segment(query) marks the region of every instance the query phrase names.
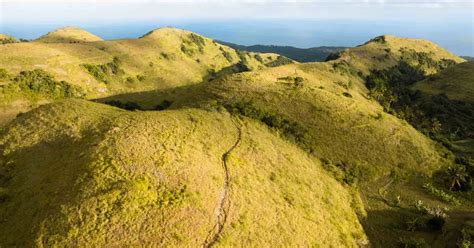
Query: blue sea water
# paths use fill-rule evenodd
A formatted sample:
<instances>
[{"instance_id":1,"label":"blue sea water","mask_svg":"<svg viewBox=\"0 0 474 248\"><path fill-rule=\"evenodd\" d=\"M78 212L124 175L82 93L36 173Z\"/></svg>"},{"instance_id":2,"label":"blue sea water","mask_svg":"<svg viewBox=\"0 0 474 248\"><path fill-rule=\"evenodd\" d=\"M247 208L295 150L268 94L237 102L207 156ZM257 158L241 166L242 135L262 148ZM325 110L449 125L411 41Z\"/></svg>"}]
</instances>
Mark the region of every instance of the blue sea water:
<instances>
[{"instance_id":1,"label":"blue sea water","mask_svg":"<svg viewBox=\"0 0 474 248\"><path fill-rule=\"evenodd\" d=\"M0 33L6 33L19 38L33 39L59 27L70 25L81 27L105 39L135 38L141 36L151 30L159 27L170 26L190 30L211 38L244 45L264 44L269 45L286 45L305 48L319 46L357 46L376 36L384 34L391 34L404 37L428 39L458 55L474 56L474 36L473 23L457 21L447 22L446 21L419 23L396 21L386 21L382 22L374 21L334 20L280 20L276 19L266 20L187 20L170 19L150 22L126 22L83 24L69 23L47 24L9 24L3 23L0 27Z\"/></svg>"}]
</instances>

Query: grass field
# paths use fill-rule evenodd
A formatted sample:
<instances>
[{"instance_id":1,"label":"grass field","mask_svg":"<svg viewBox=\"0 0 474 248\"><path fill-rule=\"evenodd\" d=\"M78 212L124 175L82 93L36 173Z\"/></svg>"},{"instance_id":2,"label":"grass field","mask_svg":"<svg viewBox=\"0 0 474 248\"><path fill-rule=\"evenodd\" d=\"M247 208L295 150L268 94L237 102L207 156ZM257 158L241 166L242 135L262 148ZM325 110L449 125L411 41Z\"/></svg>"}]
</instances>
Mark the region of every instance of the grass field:
<instances>
[{"instance_id":1,"label":"grass field","mask_svg":"<svg viewBox=\"0 0 474 248\"><path fill-rule=\"evenodd\" d=\"M9 123L6 117L0 138L2 152L0 167L0 216L6 224L0 227L0 235L0 243L9 246L155 245L170 246L277 246L356 247L371 245L375 247L421 246L450 247L461 241L469 242L469 221L474 217L472 192L452 191L443 181L447 169L460 164L457 151L432 139L380 104L366 84L373 75L391 76L392 71L408 76L412 69L428 78L413 86L424 92L444 87L435 82L427 88L426 84L434 79L453 78L465 87L466 94L447 92L447 96L460 100L469 99L468 84L462 84L467 77L455 76L469 71L464 60L428 41L385 36L378 37L360 46L335 54L326 62L299 64L274 54L241 53L193 33L170 28L156 29L136 40L96 41L65 43L35 42L0 45L0 77L3 81L4 115L12 119L15 114L6 110L14 103L32 110L17 117ZM84 99L61 99L80 92L73 85L85 90ZM466 150L472 144L466 139L452 144ZM25 70L32 70L39 67L45 72L19 73ZM20 90L12 94L10 84L17 84ZM73 30L80 38L90 36ZM53 102L47 105L37 104L40 100Z\"/></svg>"}]
</instances>

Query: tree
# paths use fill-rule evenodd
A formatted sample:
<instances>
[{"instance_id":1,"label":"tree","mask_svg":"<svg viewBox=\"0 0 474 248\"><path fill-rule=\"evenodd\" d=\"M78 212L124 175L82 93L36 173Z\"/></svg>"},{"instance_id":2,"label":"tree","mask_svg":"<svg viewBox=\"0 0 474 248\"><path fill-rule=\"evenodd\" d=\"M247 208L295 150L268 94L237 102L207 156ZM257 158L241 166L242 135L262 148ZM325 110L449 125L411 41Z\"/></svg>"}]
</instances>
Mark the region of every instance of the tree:
<instances>
[{"instance_id":1,"label":"tree","mask_svg":"<svg viewBox=\"0 0 474 248\"><path fill-rule=\"evenodd\" d=\"M447 174L447 178L449 182L450 186L450 190L456 189L459 190L462 188L463 184L467 182L468 174L465 167L461 165L456 165L448 168L446 172Z\"/></svg>"}]
</instances>

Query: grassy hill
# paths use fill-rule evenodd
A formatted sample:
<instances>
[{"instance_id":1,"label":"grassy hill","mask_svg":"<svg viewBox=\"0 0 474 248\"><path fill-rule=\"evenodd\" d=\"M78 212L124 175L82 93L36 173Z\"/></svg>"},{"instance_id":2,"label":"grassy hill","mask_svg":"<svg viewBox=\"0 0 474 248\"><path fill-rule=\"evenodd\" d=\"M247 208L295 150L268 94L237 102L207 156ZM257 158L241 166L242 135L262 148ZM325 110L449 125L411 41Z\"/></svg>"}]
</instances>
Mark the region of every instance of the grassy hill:
<instances>
[{"instance_id":1,"label":"grassy hill","mask_svg":"<svg viewBox=\"0 0 474 248\"><path fill-rule=\"evenodd\" d=\"M307 48L298 48L290 46L261 45L244 46L222 41L218 41L219 43L233 48L238 50L245 51L264 53L274 53L279 54L299 62L318 62L326 60L327 57L332 54L348 48L349 47L332 47L326 46Z\"/></svg>"},{"instance_id":2,"label":"grassy hill","mask_svg":"<svg viewBox=\"0 0 474 248\"><path fill-rule=\"evenodd\" d=\"M205 246L215 242L220 246L275 245L354 246L366 239L352 205L354 200L351 193L323 170L321 163L293 145L282 140L265 126L246 118L242 119L235 118L226 113L215 113L192 109L175 110L159 112L129 112L100 104L77 100L67 100L40 107L16 119L1 136L2 151L0 216L3 224L0 228L0 244L7 246L86 246L122 245ZM219 231L218 239L214 237L221 215L225 214L224 229Z\"/></svg>"},{"instance_id":3,"label":"grassy hill","mask_svg":"<svg viewBox=\"0 0 474 248\"><path fill-rule=\"evenodd\" d=\"M401 241L404 245L413 242L412 238L425 240L429 244L448 244L459 237L458 232L462 225L463 211L473 205L469 201L462 203L463 207L454 205L453 218L445 220L449 223L446 232L453 236L443 237L444 242L436 241L438 235L421 230L414 234L405 228L406 223L415 218L430 218L414 210L413 206L419 201L433 209L440 206L452 208L454 204L431 192L444 192L439 174L455 164L454 155L446 148L428 138L406 122L385 109L372 94L373 90L366 84L379 74L411 77L414 70L421 79L463 60L427 41L399 38L391 36L382 36L356 48L345 51L326 63L295 64L258 71L235 74L201 84L173 89L112 96L99 101L105 102L116 101L136 103L144 109L154 109L166 103L169 108L176 109L191 107L213 110L224 108L236 114L257 120L277 131L284 138L296 144L310 154L324 161L324 167L344 184L357 185L362 193L368 216L363 223L372 244L396 247ZM469 195L452 196L446 192L447 196L470 199Z\"/></svg>"},{"instance_id":4,"label":"grassy hill","mask_svg":"<svg viewBox=\"0 0 474 248\"><path fill-rule=\"evenodd\" d=\"M47 94L43 91L39 92L31 86L38 82L35 77L26 78L30 87L26 91L17 87L16 82L22 73L32 75L42 75L38 78L52 78L48 81L63 82L70 87L77 87L84 91L84 98L93 98L127 92L137 92L155 89L163 89L199 83L226 74L240 71L253 70L293 62L275 54L243 53L219 44L209 39L187 31L171 28L163 28L155 30L138 39L102 41L83 30L75 28L63 28L50 33L32 42L9 44L0 47L0 82L4 85L2 90L0 103L3 107L7 108L16 102L23 102L26 106L54 100L57 94ZM51 89L46 92L55 91L57 83L50 83ZM2 118L8 120L10 116Z\"/></svg>"},{"instance_id":5,"label":"grassy hill","mask_svg":"<svg viewBox=\"0 0 474 248\"><path fill-rule=\"evenodd\" d=\"M50 32L43 36L42 36L34 41L48 43L75 43L88 42L103 41L103 39L97 36L82 29L75 27L64 27Z\"/></svg>"},{"instance_id":6,"label":"grassy hill","mask_svg":"<svg viewBox=\"0 0 474 248\"><path fill-rule=\"evenodd\" d=\"M62 68L63 62L46 66L47 75L40 71L13 73L22 68L19 57L0 55L16 63L3 63L4 93L12 85L47 96L51 103L21 115L3 129L0 138L1 158L0 215L6 224L0 227L1 238L0 244L22 246L34 244L66 246L86 244L187 246L324 246L349 247L369 245L376 247L422 246L445 247L461 242L471 242L473 195L469 187L474 174L474 164L432 135L439 131L436 121L429 119L427 134L407 116L406 106L419 110L419 98L412 98L411 87L420 81L458 70L464 60L428 41L385 36L378 37L360 46L342 51L330 57L327 62L293 63L281 56L239 52L187 31L165 28L150 32L139 39L68 44L31 42L28 46L50 46L79 61L72 63L87 77L106 85L107 91L95 95L81 84L60 77L55 68ZM119 81L129 75L146 75L135 84ZM78 56L91 57L95 52L102 57L86 64ZM97 97L94 103L83 100L55 100L81 96L88 98ZM126 111L99 103L130 110Z\"/></svg>"}]
</instances>

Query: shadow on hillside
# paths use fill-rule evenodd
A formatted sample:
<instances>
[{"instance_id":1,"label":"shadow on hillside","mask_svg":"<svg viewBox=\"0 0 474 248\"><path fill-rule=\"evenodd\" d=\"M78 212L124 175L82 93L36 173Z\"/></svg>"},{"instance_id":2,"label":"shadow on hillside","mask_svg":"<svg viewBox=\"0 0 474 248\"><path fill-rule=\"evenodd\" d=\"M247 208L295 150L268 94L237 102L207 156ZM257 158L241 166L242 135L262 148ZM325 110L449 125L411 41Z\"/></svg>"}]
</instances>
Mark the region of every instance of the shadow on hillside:
<instances>
[{"instance_id":1,"label":"shadow on hillside","mask_svg":"<svg viewBox=\"0 0 474 248\"><path fill-rule=\"evenodd\" d=\"M120 102L124 104L130 103L137 104L141 110L163 110L162 106L165 101L170 103L168 107L172 109L181 107L184 105L191 107L196 106L201 102L212 99L212 94L206 90L206 82L194 85L183 86L167 89L128 93L115 95L102 98L94 99L91 101L106 104L113 102Z\"/></svg>"},{"instance_id":2,"label":"shadow on hillside","mask_svg":"<svg viewBox=\"0 0 474 248\"><path fill-rule=\"evenodd\" d=\"M413 220L420 217L420 214L404 209L391 209L389 210L384 210L368 211L366 219L361 219L361 223L372 247L417 247L419 246L406 246L410 244L414 245L416 242L420 244L424 243L426 245L421 247L457 247L456 243L460 236L460 229L462 225L467 220L465 217L469 216L473 217L473 212L458 214L464 217L460 218L456 215L451 216L451 212L446 223L441 231L436 231L430 230L425 227L421 227L415 231L408 231L408 223Z\"/></svg>"},{"instance_id":3,"label":"shadow on hillside","mask_svg":"<svg viewBox=\"0 0 474 248\"><path fill-rule=\"evenodd\" d=\"M216 72L211 70L204 77L202 82L197 84L182 86L171 88L140 92L127 93L110 96L103 98L93 99L90 101L108 104L126 109L128 104L132 106L132 110L138 109L143 110L163 110L164 105L168 108L178 108L184 105L190 107L197 106L199 102L215 99L216 95L209 91L209 84L217 83L219 79L232 74L250 71L250 69L240 61L240 62L224 68Z\"/></svg>"}]
</instances>

